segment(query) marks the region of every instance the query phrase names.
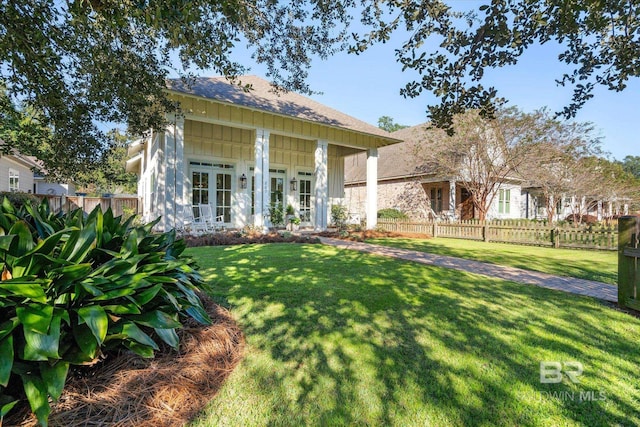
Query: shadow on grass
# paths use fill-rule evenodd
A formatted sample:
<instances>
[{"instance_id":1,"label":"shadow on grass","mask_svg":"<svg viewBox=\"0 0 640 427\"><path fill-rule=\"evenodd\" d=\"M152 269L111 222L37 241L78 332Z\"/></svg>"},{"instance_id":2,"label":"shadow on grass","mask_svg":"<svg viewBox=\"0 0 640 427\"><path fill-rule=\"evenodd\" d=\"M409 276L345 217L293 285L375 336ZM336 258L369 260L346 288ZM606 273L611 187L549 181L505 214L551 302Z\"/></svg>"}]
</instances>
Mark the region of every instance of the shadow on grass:
<instances>
[{"instance_id":1,"label":"shadow on grass","mask_svg":"<svg viewBox=\"0 0 640 427\"><path fill-rule=\"evenodd\" d=\"M608 424L631 425L639 423L637 368L640 363L640 321L611 310L593 300L464 273L319 246L270 245L199 249L197 259L217 301L225 300L243 328L249 345L247 358L201 420L203 425L249 423L260 425L351 425L355 424L448 425L509 425ZM540 361L579 361L585 366L582 383L540 384Z\"/></svg>"}]
</instances>

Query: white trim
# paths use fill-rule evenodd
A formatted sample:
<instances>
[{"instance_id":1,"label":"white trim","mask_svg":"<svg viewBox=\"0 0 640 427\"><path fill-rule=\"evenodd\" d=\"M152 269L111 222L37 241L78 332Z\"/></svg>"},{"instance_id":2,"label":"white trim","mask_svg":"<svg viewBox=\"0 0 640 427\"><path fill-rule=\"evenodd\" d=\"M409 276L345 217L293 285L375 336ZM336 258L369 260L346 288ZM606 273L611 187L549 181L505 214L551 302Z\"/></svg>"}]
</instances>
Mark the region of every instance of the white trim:
<instances>
[{"instance_id":1,"label":"white trim","mask_svg":"<svg viewBox=\"0 0 640 427\"><path fill-rule=\"evenodd\" d=\"M367 151L366 172L367 176L366 187L366 229L374 229L377 225L377 190L378 182L377 178L378 172L378 149L370 149Z\"/></svg>"}]
</instances>

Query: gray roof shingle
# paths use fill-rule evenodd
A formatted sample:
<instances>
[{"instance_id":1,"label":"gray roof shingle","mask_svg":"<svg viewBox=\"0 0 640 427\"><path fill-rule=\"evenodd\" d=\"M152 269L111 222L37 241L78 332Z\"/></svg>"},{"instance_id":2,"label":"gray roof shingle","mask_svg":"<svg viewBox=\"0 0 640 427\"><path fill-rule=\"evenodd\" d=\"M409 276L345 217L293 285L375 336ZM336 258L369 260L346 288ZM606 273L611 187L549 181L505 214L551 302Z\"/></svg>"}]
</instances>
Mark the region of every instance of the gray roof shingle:
<instances>
[{"instance_id":1,"label":"gray roof shingle","mask_svg":"<svg viewBox=\"0 0 640 427\"><path fill-rule=\"evenodd\" d=\"M391 134L381 129L294 92L275 91L272 85L267 81L256 76L242 76L237 79L244 85L250 84L253 89L247 92L240 85L231 83L225 77L200 77L195 79L188 84L181 79L170 79L167 84L169 90L193 95L227 103L233 104L320 123L327 125L385 138L391 144L395 142Z\"/></svg>"},{"instance_id":2,"label":"gray roof shingle","mask_svg":"<svg viewBox=\"0 0 640 427\"><path fill-rule=\"evenodd\" d=\"M394 138L405 141L404 142L379 148L378 151L378 180L408 178L406 177L424 175L419 158L416 154L417 148L424 149L425 136L430 132L435 132L428 129L429 123L425 123L399 130L390 134ZM345 183L349 183L362 182L366 181L366 153L360 153L349 157L345 161Z\"/></svg>"}]
</instances>

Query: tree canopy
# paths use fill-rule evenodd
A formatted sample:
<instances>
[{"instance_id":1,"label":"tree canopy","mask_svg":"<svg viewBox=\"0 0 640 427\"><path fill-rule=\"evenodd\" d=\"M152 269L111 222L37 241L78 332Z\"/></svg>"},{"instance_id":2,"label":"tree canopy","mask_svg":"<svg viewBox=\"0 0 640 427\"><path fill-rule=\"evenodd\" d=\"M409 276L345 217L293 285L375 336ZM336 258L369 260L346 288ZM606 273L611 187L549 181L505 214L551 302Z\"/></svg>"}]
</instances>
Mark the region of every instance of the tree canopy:
<instances>
[{"instance_id":1,"label":"tree canopy","mask_svg":"<svg viewBox=\"0 0 640 427\"><path fill-rule=\"evenodd\" d=\"M396 3L374 2L373 9L380 12L374 23L374 30L362 37L356 36L357 43L351 50L362 51L375 42L388 40L395 30L404 29L411 35L395 53L403 68L417 70L422 76L421 80L408 83L401 91L405 96L414 97L426 90L439 97L440 103L428 108L432 121L440 127L450 127L453 115L469 109L479 109L484 116L491 115L495 110L498 91L493 87L486 88L482 85L485 69L516 64L521 56L532 44L557 43L565 49L557 58L571 69L557 78L558 85L573 87L573 99L561 113L567 118L574 117L578 109L593 96L594 89L598 84L615 91L622 91L631 77L640 77L640 3L634 0L492 0L466 11L455 11L444 2L427 0ZM428 41L435 36L440 44L436 51L427 51ZM458 7L464 2L451 3Z\"/></svg>"},{"instance_id":2,"label":"tree canopy","mask_svg":"<svg viewBox=\"0 0 640 427\"><path fill-rule=\"evenodd\" d=\"M388 132L394 132L401 129L407 128L409 126L399 124L395 122L393 118L389 116L381 116L378 120L378 127Z\"/></svg>"},{"instance_id":3,"label":"tree canopy","mask_svg":"<svg viewBox=\"0 0 640 427\"><path fill-rule=\"evenodd\" d=\"M236 50L248 48L257 62L267 65L268 76L279 88L309 93L306 75L313 58L324 58L345 47L357 54L373 44L388 41L395 31L407 31L409 37L395 53L402 67L419 71L423 78L407 84L400 93L414 97L427 90L439 97L440 103L429 107L430 118L436 125L450 127L454 114L478 107L484 116L494 114L497 89L481 85L485 69L516 63L524 51L534 43L558 42L567 49L558 57L574 70L558 78L560 84L574 87L573 100L563 112L570 117L591 97L596 84L615 90L623 90L628 79L640 75L640 6L634 1L568 0L494 0L469 11L455 11L442 0L387 2L380 0L303 0L295 2L272 0L241 1L235 0L144 0L136 2L109 0L3 0L0 4L0 83L6 87L9 103L1 102L2 115L12 115L11 110L32 111L40 126L49 130L47 143L55 155L44 159L50 168L69 173L78 163L98 161L99 153L108 146L106 129L116 123L125 123L134 134L165 126L165 113L173 108L165 94L165 79L173 69L188 79L193 71L206 70L234 78L246 72L245 66L233 60ZM4 149L21 148L22 140L9 140ZM427 51L428 41L435 40L440 46L436 51ZM348 25L359 19L363 27L355 30ZM77 163L64 164L70 158L78 159Z\"/></svg>"}]
</instances>

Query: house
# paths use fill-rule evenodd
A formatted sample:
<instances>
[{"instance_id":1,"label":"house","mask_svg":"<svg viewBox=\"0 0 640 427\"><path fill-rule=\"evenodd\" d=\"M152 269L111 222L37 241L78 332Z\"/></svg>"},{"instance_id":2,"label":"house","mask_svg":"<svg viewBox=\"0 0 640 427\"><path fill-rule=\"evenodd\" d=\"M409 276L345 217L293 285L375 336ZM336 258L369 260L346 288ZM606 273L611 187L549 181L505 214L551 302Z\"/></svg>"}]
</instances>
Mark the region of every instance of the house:
<instances>
[{"instance_id":1,"label":"house","mask_svg":"<svg viewBox=\"0 0 640 427\"><path fill-rule=\"evenodd\" d=\"M17 153L0 156L0 191L5 192L20 192L31 193L36 191L33 169L37 164L32 157L22 155Z\"/></svg>"},{"instance_id":2,"label":"house","mask_svg":"<svg viewBox=\"0 0 640 427\"><path fill-rule=\"evenodd\" d=\"M42 169L42 165L35 157L23 155L19 153L11 154L0 156L0 191L22 192L49 195L67 195L75 193L75 186L71 183L62 183L50 181L38 171Z\"/></svg>"},{"instance_id":3,"label":"house","mask_svg":"<svg viewBox=\"0 0 640 427\"><path fill-rule=\"evenodd\" d=\"M383 147L379 149L378 184L378 194L379 208L395 208L408 214L411 218L418 219L454 218L465 220L476 217L470 194L454 177L437 176L424 168L419 158L417 150L427 149L423 144L425 132L429 132L426 123L396 131L390 135L405 142ZM360 154L349 156L345 161L345 202L350 212L361 215L365 214L366 187L365 183L367 175L364 156ZM501 219L522 218L524 210L520 182L514 179L500 185L487 215L487 219Z\"/></svg>"},{"instance_id":4,"label":"house","mask_svg":"<svg viewBox=\"0 0 640 427\"><path fill-rule=\"evenodd\" d=\"M247 91L221 77L197 78L189 85L178 79L167 82L170 99L179 103L179 113L169 117L170 124L166 129L152 130L143 138L130 146L127 170L139 174L138 195L143 199L143 212L146 219L163 216L158 228L166 230L181 226L185 210L202 203L212 205L216 216L221 216L226 227L239 228L249 225L262 229L271 225L270 209L292 205L303 226L324 230L329 222L331 205L343 203L344 194L344 157L359 153L366 157L370 178L364 183L371 197L365 199L365 209L374 213L377 209L376 170L378 148L401 141L380 129L293 92L275 92L270 83L256 76L244 76L239 79L243 85L250 84L253 90ZM374 214L367 226L375 228L376 220Z\"/></svg>"}]
</instances>

